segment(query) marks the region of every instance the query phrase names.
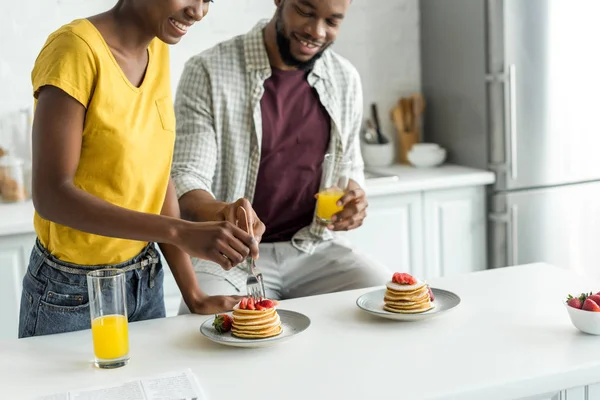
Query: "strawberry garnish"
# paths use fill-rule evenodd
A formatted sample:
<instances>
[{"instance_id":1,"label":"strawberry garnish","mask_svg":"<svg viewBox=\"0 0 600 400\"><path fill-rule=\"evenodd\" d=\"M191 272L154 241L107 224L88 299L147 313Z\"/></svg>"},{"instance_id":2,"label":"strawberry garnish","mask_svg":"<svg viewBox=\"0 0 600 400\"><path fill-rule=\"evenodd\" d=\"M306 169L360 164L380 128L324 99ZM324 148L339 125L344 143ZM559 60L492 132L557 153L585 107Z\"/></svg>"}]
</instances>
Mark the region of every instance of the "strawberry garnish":
<instances>
[{"instance_id":1,"label":"strawberry garnish","mask_svg":"<svg viewBox=\"0 0 600 400\"><path fill-rule=\"evenodd\" d=\"M432 291L430 287L428 285L428 289L430 300L430 301L434 301L435 299L435 298Z\"/></svg>"},{"instance_id":2,"label":"strawberry garnish","mask_svg":"<svg viewBox=\"0 0 600 400\"><path fill-rule=\"evenodd\" d=\"M241 301L239 307L241 309L247 309L248 302L248 298L244 297Z\"/></svg>"},{"instance_id":3,"label":"strawberry garnish","mask_svg":"<svg viewBox=\"0 0 600 400\"><path fill-rule=\"evenodd\" d=\"M583 310L595 312L600 312L600 306L594 301L588 298L584 301L582 308Z\"/></svg>"},{"instance_id":4,"label":"strawberry garnish","mask_svg":"<svg viewBox=\"0 0 600 400\"><path fill-rule=\"evenodd\" d=\"M401 273L397 272L395 273L394 273L392 278L392 282L402 285L413 285L417 283L417 281L414 277L407 273Z\"/></svg>"},{"instance_id":5,"label":"strawberry garnish","mask_svg":"<svg viewBox=\"0 0 600 400\"><path fill-rule=\"evenodd\" d=\"M256 310L257 310L261 311L265 309L266 308L262 306L260 302L259 302L255 304Z\"/></svg>"},{"instance_id":6,"label":"strawberry garnish","mask_svg":"<svg viewBox=\"0 0 600 400\"><path fill-rule=\"evenodd\" d=\"M232 319L229 315L225 314L217 314L219 315L215 315L215 318L212 324L216 331L220 333L224 333L230 331L232 326Z\"/></svg>"},{"instance_id":7,"label":"strawberry garnish","mask_svg":"<svg viewBox=\"0 0 600 400\"><path fill-rule=\"evenodd\" d=\"M272 308L276 305L275 304L272 300L266 299L267 300L263 300L259 303L258 302L257 306L258 308L258 303L259 304L264 308L266 309L271 308Z\"/></svg>"},{"instance_id":8,"label":"strawberry garnish","mask_svg":"<svg viewBox=\"0 0 600 400\"><path fill-rule=\"evenodd\" d=\"M247 309L250 310L255 310L255 303L253 298L249 298L248 301Z\"/></svg>"}]
</instances>

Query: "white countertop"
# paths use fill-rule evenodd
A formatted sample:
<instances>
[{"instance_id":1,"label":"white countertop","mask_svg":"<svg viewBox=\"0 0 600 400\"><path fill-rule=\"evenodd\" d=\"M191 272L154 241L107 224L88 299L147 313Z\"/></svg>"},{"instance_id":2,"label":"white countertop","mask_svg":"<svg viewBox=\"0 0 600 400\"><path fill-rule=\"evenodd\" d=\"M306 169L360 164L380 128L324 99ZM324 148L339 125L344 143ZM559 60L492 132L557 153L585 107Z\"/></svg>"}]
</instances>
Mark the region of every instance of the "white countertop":
<instances>
[{"instance_id":1,"label":"white countertop","mask_svg":"<svg viewBox=\"0 0 600 400\"><path fill-rule=\"evenodd\" d=\"M445 189L456 187L486 185L494 182L495 178L493 172L452 165L445 165L435 168L416 168L409 166L394 165L390 167L380 168L370 168L374 171L394 174L399 178L395 181L385 180L367 180L365 187L368 196L394 195L408 192ZM33 232L33 204L31 200L22 203L12 204L0 204L0 236Z\"/></svg>"},{"instance_id":2,"label":"white countertop","mask_svg":"<svg viewBox=\"0 0 600 400\"><path fill-rule=\"evenodd\" d=\"M0 237L6 235L14 235L34 232L33 221L34 209L32 200L29 200L24 202L11 204L7 203L0 203Z\"/></svg>"},{"instance_id":3,"label":"white countertop","mask_svg":"<svg viewBox=\"0 0 600 400\"><path fill-rule=\"evenodd\" d=\"M516 399L585 385L600 381L600 337L581 334L572 326L562 303L567 293L596 290L590 280L572 272L544 264L533 264L434 280L430 282L434 287L450 290L461 296L462 302L455 310L431 320L407 323L380 319L362 312L355 304L356 298L369 289L284 301L279 307L305 313L313 321L309 329L290 341L273 347L258 349L231 348L210 342L199 333L200 324L209 317L191 315L130 324L131 360L127 367L108 371L98 370L91 366L92 349L90 331L84 331L0 343L0 399L22 398L125 381L159 373L190 368L197 376L209 399L217 400L392 399Z\"/></svg>"},{"instance_id":4,"label":"white countertop","mask_svg":"<svg viewBox=\"0 0 600 400\"><path fill-rule=\"evenodd\" d=\"M388 167L383 167L377 168L371 167L367 170L395 175L399 178L395 181L386 180L379 182L376 180L366 180L365 189L368 196L373 196L390 195L410 192L447 189L460 187L488 185L495 182L495 174L489 171L454 165L448 164L433 168L417 168L405 165L395 165Z\"/></svg>"}]
</instances>

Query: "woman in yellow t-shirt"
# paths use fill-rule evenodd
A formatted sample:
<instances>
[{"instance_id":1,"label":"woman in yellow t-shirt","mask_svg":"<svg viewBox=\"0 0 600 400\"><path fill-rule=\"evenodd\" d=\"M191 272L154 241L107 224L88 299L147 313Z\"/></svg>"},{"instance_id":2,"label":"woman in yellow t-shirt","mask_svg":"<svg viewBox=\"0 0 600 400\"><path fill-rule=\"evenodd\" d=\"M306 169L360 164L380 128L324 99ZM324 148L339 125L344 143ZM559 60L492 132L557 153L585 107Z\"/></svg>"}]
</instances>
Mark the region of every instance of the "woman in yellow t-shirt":
<instances>
[{"instance_id":1,"label":"woman in yellow t-shirt","mask_svg":"<svg viewBox=\"0 0 600 400\"><path fill-rule=\"evenodd\" d=\"M33 131L33 199L35 207L34 225L38 238L31 255L28 271L24 279L20 313L19 338L91 328L85 275L94 269L110 267L126 270L128 316L130 321L164 317L165 312L162 283L164 274L155 242L159 244L187 304L194 313L210 314L231 309L238 297L208 296L199 289L188 254L213 261L228 269L242 261L250 253L256 257L258 250L256 240L241 229L228 223L194 223L180 219L177 197L169 176L175 136L175 118L171 95L168 44L176 44L195 21L200 21L208 11L208 0L120 0L112 10L89 18L76 20L60 28L49 36L36 61L32 73L33 92L36 104Z\"/></svg>"}]
</instances>

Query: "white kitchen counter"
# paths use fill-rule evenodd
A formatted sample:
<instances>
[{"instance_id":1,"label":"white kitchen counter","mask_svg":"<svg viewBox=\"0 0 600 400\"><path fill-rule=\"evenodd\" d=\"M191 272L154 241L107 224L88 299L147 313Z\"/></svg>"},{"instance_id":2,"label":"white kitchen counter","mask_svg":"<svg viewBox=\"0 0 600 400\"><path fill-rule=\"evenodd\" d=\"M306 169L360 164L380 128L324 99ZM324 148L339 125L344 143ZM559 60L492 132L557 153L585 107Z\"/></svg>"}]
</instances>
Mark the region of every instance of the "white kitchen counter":
<instances>
[{"instance_id":1,"label":"white kitchen counter","mask_svg":"<svg viewBox=\"0 0 600 400\"><path fill-rule=\"evenodd\" d=\"M600 289L600 285L569 271L544 264L533 264L433 280L432 286L454 291L463 299L459 307L445 315L426 321L408 323L378 319L359 310L355 304L356 298L371 289L345 292L281 302L280 307L304 313L313 320L309 329L290 341L270 348L256 349L231 348L210 342L199 333L200 323L210 317L190 315L130 324L131 360L127 367L103 372L91 366L91 333L87 331L5 342L0 342L0 399L17 399L124 381L158 373L191 368L210 399L216 400L393 399L453 399L472 400L518 399L600 381L600 337L581 334L571 324L562 302L567 294Z\"/></svg>"},{"instance_id":2,"label":"white kitchen counter","mask_svg":"<svg viewBox=\"0 0 600 400\"><path fill-rule=\"evenodd\" d=\"M385 174L392 174L399 178L395 181L391 181L387 179L380 181L376 179L366 181L365 188L368 196L374 196L389 195L412 192L434 190L438 190L471 186L481 186L491 184L495 182L495 177L494 173L489 171L448 164L433 168L417 168L405 165L394 165L389 167L373 168L368 168L369 171L379 172Z\"/></svg>"},{"instance_id":3,"label":"white kitchen counter","mask_svg":"<svg viewBox=\"0 0 600 400\"><path fill-rule=\"evenodd\" d=\"M0 236L9 235L16 235L24 233L30 233L34 232L33 221L34 209L32 200L25 201L27 202L9 204L7 203L0 203Z\"/></svg>"},{"instance_id":4,"label":"white kitchen counter","mask_svg":"<svg viewBox=\"0 0 600 400\"><path fill-rule=\"evenodd\" d=\"M456 187L477 186L491 184L495 179L493 172L452 165L445 165L440 167L421 169L408 166L395 165L390 167L380 168L372 168L373 171L396 175L398 179L394 181L389 179L381 180L375 179L367 181L365 186L368 196L376 196L391 195L411 192L452 188ZM22 203L12 204L0 204L0 236L33 232L33 204L31 200Z\"/></svg>"}]
</instances>

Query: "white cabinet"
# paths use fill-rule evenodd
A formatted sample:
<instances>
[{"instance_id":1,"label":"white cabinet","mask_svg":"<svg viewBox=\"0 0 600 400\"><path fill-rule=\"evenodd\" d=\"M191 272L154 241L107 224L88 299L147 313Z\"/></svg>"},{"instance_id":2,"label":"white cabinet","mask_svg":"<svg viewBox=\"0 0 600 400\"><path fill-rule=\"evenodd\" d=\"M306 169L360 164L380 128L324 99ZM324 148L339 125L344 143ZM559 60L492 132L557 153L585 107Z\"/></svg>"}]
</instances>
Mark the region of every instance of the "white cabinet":
<instances>
[{"instance_id":1,"label":"white cabinet","mask_svg":"<svg viewBox=\"0 0 600 400\"><path fill-rule=\"evenodd\" d=\"M2 297L0 303L0 339L10 339L17 338L18 332L18 323L22 285L22 280L27 269L31 251L35 242L36 235L32 234L20 234L22 235L4 236L0 236L0 267L2 270L2 277L0 280L0 293Z\"/></svg>"},{"instance_id":2,"label":"white cabinet","mask_svg":"<svg viewBox=\"0 0 600 400\"><path fill-rule=\"evenodd\" d=\"M431 190L380 196L368 196L369 206L367 210L367 217L362 227L348 233L348 237L358 250L384 265L392 271L406 271L425 279L482 270L486 268L486 226L485 191L483 185L442 190Z\"/></svg>"},{"instance_id":3,"label":"white cabinet","mask_svg":"<svg viewBox=\"0 0 600 400\"><path fill-rule=\"evenodd\" d=\"M166 260L162 254L159 249L160 254L163 266L164 274L164 282L163 286L165 307L166 315L168 317L176 316L178 313L180 303L182 299L181 294L175 280L170 268Z\"/></svg>"},{"instance_id":4,"label":"white cabinet","mask_svg":"<svg viewBox=\"0 0 600 400\"><path fill-rule=\"evenodd\" d=\"M423 236L422 215L422 200L420 192L400 195L380 196L369 199L369 206L367 210L367 217L361 227L347 233L349 240L360 250L376 261L394 270L412 271L416 274L421 273L420 268L423 264L422 240Z\"/></svg>"},{"instance_id":5,"label":"white cabinet","mask_svg":"<svg viewBox=\"0 0 600 400\"><path fill-rule=\"evenodd\" d=\"M424 275L430 278L446 276L486 269L486 226L485 191L483 187L468 187L455 189L424 192L423 196L425 249L424 255L425 271Z\"/></svg>"}]
</instances>

